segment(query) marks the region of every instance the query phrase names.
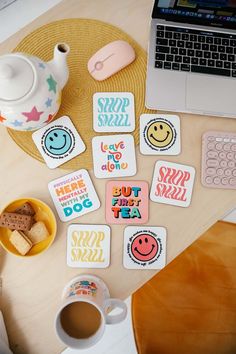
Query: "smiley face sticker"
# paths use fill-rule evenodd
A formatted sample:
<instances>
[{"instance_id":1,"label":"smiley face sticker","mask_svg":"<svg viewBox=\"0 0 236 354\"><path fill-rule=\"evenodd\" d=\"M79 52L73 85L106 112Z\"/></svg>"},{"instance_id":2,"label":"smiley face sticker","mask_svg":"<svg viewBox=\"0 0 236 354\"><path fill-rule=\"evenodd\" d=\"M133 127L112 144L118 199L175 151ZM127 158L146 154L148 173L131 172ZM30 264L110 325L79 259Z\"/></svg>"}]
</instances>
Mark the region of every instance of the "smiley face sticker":
<instances>
[{"instance_id":1,"label":"smiley face sticker","mask_svg":"<svg viewBox=\"0 0 236 354\"><path fill-rule=\"evenodd\" d=\"M151 227L147 226L142 228L143 227L128 226L130 227L126 227L124 234L124 246L123 263L125 268L130 269L161 269L165 266L166 262L166 229L163 227Z\"/></svg>"},{"instance_id":2,"label":"smiley face sticker","mask_svg":"<svg viewBox=\"0 0 236 354\"><path fill-rule=\"evenodd\" d=\"M140 150L142 154L147 155L178 155L181 149L180 144L180 121L178 116L172 115L163 115L147 114L143 114L140 118Z\"/></svg>"},{"instance_id":3,"label":"smiley face sticker","mask_svg":"<svg viewBox=\"0 0 236 354\"><path fill-rule=\"evenodd\" d=\"M48 152L48 153L56 156L60 156L66 154L71 148L73 141L73 136L69 131L64 128L54 128L51 130L49 130L44 139L44 144L45 148Z\"/></svg>"},{"instance_id":4,"label":"smiley face sticker","mask_svg":"<svg viewBox=\"0 0 236 354\"><path fill-rule=\"evenodd\" d=\"M76 156L82 153L86 148L79 134L74 126L71 121L69 117L64 116L52 122L43 128L33 133L32 138L45 161L48 167L53 169L57 167L70 160Z\"/></svg>"}]
</instances>

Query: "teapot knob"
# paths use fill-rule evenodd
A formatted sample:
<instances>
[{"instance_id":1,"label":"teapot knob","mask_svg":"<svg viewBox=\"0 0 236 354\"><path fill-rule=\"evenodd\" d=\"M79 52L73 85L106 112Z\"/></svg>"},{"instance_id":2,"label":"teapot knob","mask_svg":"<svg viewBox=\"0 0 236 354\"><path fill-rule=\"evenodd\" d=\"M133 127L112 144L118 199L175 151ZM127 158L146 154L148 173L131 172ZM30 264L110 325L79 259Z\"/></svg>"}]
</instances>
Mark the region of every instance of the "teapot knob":
<instances>
[{"instance_id":1,"label":"teapot knob","mask_svg":"<svg viewBox=\"0 0 236 354\"><path fill-rule=\"evenodd\" d=\"M12 66L9 65L4 63L5 64L0 65L0 78L3 79L9 79L14 76L14 71L12 67Z\"/></svg>"}]
</instances>

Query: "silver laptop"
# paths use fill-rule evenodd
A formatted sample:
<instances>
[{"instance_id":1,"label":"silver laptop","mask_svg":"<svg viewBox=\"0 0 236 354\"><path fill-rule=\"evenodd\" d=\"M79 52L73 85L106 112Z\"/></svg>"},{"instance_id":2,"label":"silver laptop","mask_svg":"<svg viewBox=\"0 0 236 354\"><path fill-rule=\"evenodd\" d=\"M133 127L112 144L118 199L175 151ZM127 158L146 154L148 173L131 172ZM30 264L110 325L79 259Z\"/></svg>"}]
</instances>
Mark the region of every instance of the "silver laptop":
<instances>
[{"instance_id":1,"label":"silver laptop","mask_svg":"<svg viewBox=\"0 0 236 354\"><path fill-rule=\"evenodd\" d=\"M156 0L154 6L152 15L146 89L146 107L152 109L230 117L236 118L236 0Z\"/></svg>"}]
</instances>

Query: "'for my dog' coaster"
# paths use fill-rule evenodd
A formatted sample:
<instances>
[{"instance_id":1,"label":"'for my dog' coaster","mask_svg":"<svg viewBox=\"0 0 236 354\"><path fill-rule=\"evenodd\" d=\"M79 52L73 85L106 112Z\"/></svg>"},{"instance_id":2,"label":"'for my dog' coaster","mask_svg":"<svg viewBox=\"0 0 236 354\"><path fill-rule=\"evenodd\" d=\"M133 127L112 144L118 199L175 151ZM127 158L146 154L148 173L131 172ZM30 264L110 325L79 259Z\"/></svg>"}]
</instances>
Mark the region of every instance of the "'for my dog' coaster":
<instances>
[{"instance_id":1,"label":"'for my dog' coaster","mask_svg":"<svg viewBox=\"0 0 236 354\"><path fill-rule=\"evenodd\" d=\"M140 118L140 150L142 154L147 155L178 155L181 150L180 127L180 118L176 115L163 115L147 114L143 114Z\"/></svg>"},{"instance_id":2,"label":"'for my dog' coaster","mask_svg":"<svg viewBox=\"0 0 236 354\"><path fill-rule=\"evenodd\" d=\"M193 187L195 175L195 169L190 166L164 161L157 161L155 166L152 184L150 195L150 199L155 202L167 204L184 207L189 207L191 200Z\"/></svg>"},{"instance_id":3,"label":"'for my dog' coaster","mask_svg":"<svg viewBox=\"0 0 236 354\"><path fill-rule=\"evenodd\" d=\"M49 191L61 221L66 222L85 214L94 211L100 207L100 202L94 187L91 179L86 169L82 169L77 171L59 178L53 181L48 184Z\"/></svg>"},{"instance_id":4,"label":"'for my dog' coaster","mask_svg":"<svg viewBox=\"0 0 236 354\"><path fill-rule=\"evenodd\" d=\"M157 227L145 226L143 227L129 226L125 228L124 235L123 263L123 266L128 269L161 269L165 267L166 263L166 229L163 227Z\"/></svg>"},{"instance_id":5,"label":"'for my dog' coaster","mask_svg":"<svg viewBox=\"0 0 236 354\"><path fill-rule=\"evenodd\" d=\"M67 238L67 265L71 267L78 268L107 268L110 263L110 227L106 225L91 225L73 224L68 227Z\"/></svg>"},{"instance_id":6,"label":"'for my dog' coaster","mask_svg":"<svg viewBox=\"0 0 236 354\"><path fill-rule=\"evenodd\" d=\"M148 222L148 215L149 207L148 203L149 199L148 192L148 183L144 181L109 181L106 186L106 222L113 224L140 224Z\"/></svg>"},{"instance_id":7,"label":"'for my dog' coaster","mask_svg":"<svg viewBox=\"0 0 236 354\"><path fill-rule=\"evenodd\" d=\"M85 151L86 147L79 134L72 123L69 117L63 116L42 128L33 133L32 137L34 142L46 163L49 168L53 169L63 164L78 155Z\"/></svg>"},{"instance_id":8,"label":"'for my dog' coaster","mask_svg":"<svg viewBox=\"0 0 236 354\"><path fill-rule=\"evenodd\" d=\"M102 92L100 93L95 93L93 97L93 127L96 132L130 132L134 131L135 127L135 118L134 101L134 97L132 93L120 92Z\"/></svg>"},{"instance_id":9,"label":"'for my dog' coaster","mask_svg":"<svg viewBox=\"0 0 236 354\"><path fill-rule=\"evenodd\" d=\"M136 160L134 143L134 139L132 135L128 134L124 135L119 135L99 136L92 138L93 159L94 169L94 173L97 178L108 178L119 177L132 176L136 174Z\"/></svg>"}]
</instances>

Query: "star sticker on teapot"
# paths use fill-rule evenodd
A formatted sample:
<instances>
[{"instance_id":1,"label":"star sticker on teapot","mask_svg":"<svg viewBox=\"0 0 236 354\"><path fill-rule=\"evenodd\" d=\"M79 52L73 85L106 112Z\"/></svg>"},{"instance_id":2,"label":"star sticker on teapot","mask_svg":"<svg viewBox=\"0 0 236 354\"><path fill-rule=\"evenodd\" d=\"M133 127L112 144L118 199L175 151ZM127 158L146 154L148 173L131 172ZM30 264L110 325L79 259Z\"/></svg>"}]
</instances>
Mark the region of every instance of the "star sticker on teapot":
<instances>
[{"instance_id":1,"label":"star sticker on teapot","mask_svg":"<svg viewBox=\"0 0 236 354\"><path fill-rule=\"evenodd\" d=\"M22 116L23 114L26 118L27 116L27 121L25 122L35 121L39 121L40 117L44 112L43 111L41 112L37 111L37 108L34 106L32 110L30 111L32 112L22 112Z\"/></svg>"},{"instance_id":2,"label":"star sticker on teapot","mask_svg":"<svg viewBox=\"0 0 236 354\"><path fill-rule=\"evenodd\" d=\"M1 111L0 113L0 123L5 123L3 122L7 119L5 118L2 116L1 115Z\"/></svg>"},{"instance_id":3,"label":"star sticker on teapot","mask_svg":"<svg viewBox=\"0 0 236 354\"><path fill-rule=\"evenodd\" d=\"M18 127L22 126L23 122L21 122L17 120L16 119L13 123L12 121L12 125L16 126L14 127Z\"/></svg>"},{"instance_id":4,"label":"star sticker on teapot","mask_svg":"<svg viewBox=\"0 0 236 354\"><path fill-rule=\"evenodd\" d=\"M47 80L47 82L49 86L49 91L53 91L56 95L56 87L57 83L53 78L51 74L50 76Z\"/></svg>"}]
</instances>

